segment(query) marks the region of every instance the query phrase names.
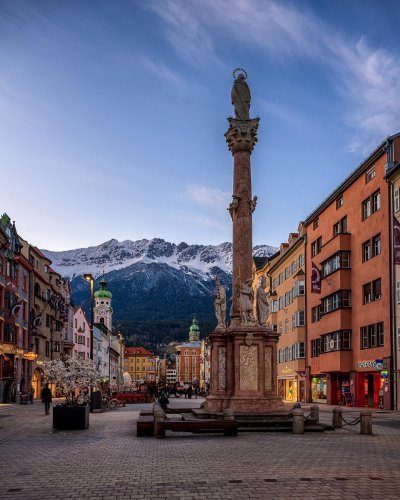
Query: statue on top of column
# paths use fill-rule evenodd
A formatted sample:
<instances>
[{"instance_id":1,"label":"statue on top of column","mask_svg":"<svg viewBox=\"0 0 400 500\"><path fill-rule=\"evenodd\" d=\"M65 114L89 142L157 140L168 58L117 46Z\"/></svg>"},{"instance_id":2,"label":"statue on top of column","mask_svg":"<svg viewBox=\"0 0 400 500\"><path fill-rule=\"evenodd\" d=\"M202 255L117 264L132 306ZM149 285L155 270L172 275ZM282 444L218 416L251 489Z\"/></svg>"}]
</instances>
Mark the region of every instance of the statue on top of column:
<instances>
[{"instance_id":1,"label":"statue on top of column","mask_svg":"<svg viewBox=\"0 0 400 500\"><path fill-rule=\"evenodd\" d=\"M250 90L246 82L247 74L243 69L237 68L233 73L235 80L232 88L231 95L232 104L234 107L235 119L240 120L250 120L250 116L249 114L251 97ZM237 71L241 71L240 72L237 77L235 76Z\"/></svg>"}]
</instances>

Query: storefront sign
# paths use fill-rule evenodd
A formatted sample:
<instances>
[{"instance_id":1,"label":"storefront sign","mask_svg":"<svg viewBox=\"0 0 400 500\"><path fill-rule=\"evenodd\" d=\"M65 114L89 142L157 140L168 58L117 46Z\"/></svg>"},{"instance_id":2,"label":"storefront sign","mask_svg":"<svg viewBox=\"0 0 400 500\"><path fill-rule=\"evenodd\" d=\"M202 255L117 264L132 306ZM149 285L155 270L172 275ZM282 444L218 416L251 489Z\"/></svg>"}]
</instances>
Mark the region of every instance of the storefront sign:
<instances>
[{"instance_id":1,"label":"storefront sign","mask_svg":"<svg viewBox=\"0 0 400 500\"><path fill-rule=\"evenodd\" d=\"M285 375L287 374L291 374L293 371L292 369L286 366L286 367L282 369L281 373Z\"/></svg>"},{"instance_id":2,"label":"storefront sign","mask_svg":"<svg viewBox=\"0 0 400 500\"><path fill-rule=\"evenodd\" d=\"M364 369L373 369L378 370L380 371L383 367L383 361L381 360L364 360L366 361L361 361L356 363L357 368ZM379 364L377 364L378 361L382 363L382 366ZM378 367L379 366L380 366L382 367Z\"/></svg>"},{"instance_id":3,"label":"storefront sign","mask_svg":"<svg viewBox=\"0 0 400 500\"><path fill-rule=\"evenodd\" d=\"M376 369L377 370L383 370L384 366L383 360L381 359L377 359L376 361L375 359Z\"/></svg>"},{"instance_id":4,"label":"storefront sign","mask_svg":"<svg viewBox=\"0 0 400 500\"><path fill-rule=\"evenodd\" d=\"M33 360L37 358L38 356L39 355L33 352L29 352L23 355L23 357L24 359Z\"/></svg>"}]
</instances>

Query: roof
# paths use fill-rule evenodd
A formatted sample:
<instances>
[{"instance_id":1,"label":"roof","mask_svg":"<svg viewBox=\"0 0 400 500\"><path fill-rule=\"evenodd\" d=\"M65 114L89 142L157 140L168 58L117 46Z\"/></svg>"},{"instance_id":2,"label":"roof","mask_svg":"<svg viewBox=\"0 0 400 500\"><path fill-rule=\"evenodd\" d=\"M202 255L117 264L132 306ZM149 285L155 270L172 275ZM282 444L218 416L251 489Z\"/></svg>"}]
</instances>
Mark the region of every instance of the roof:
<instances>
[{"instance_id":1,"label":"roof","mask_svg":"<svg viewBox=\"0 0 400 500\"><path fill-rule=\"evenodd\" d=\"M31 245L31 248L41 257L45 259L50 263L52 263L51 259L50 259L43 254L38 247Z\"/></svg>"},{"instance_id":2,"label":"roof","mask_svg":"<svg viewBox=\"0 0 400 500\"><path fill-rule=\"evenodd\" d=\"M253 257L253 259L255 266L257 270L263 267L269 259L269 257L265 257L255 256L257 257Z\"/></svg>"},{"instance_id":3,"label":"roof","mask_svg":"<svg viewBox=\"0 0 400 500\"><path fill-rule=\"evenodd\" d=\"M154 355L154 353L143 347L125 347L124 351L124 355L126 356L133 355Z\"/></svg>"},{"instance_id":4,"label":"roof","mask_svg":"<svg viewBox=\"0 0 400 500\"><path fill-rule=\"evenodd\" d=\"M112 299L112 293L108 290L107 289L107 283L104 278L100 281L100 289L95 292L94 295L95 298L107 298Z\"/></svg>"},{"instance_id":5,"label":"roof","mask_svg":"<svg viewBox=\"0 0 400 500\"><path fill-rule=\"evenodd\" d=\"M201 346L201 342L199 341L196 341L192 342L185 342L178 345L177 348L200 348Z\"/></svg>"}]
</instances>

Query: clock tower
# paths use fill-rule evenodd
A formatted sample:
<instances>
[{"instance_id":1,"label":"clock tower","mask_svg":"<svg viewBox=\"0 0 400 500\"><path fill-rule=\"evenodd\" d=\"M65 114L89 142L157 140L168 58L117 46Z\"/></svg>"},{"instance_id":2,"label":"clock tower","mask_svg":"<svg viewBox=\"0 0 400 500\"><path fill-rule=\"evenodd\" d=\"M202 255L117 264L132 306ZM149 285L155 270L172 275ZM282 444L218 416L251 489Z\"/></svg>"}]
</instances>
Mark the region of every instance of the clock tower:
<instances>
[{"instance_id":1,"label":"clock tower","mask_svg":"<svg viewBox=\"0 0 400 500\"><path fill-rule=\"evenodd\" d=\"M104 324L108 330L112 330L112 316L113 310L111 306L112 297L112 293L107 289L107 283L103 278L100 282L100 289L95 292L94 295L95 304L94 311L94 323Z\"/></svg>"}]
</instances>

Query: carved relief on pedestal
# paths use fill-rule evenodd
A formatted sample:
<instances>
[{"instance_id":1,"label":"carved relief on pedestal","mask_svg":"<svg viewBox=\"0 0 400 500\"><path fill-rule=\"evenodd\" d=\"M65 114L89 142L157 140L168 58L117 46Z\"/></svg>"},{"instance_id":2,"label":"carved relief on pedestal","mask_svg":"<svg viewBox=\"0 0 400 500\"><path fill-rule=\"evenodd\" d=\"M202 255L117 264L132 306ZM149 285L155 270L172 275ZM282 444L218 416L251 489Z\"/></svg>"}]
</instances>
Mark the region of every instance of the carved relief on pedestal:
<instances>
[{"instance_id":1,"label":"carved relief on pedestal","mask_svg":"<svg viewBox=\"0 0 400 500\"><path fill-rule=\"evenodd\" d=\"M241 198L238 196L234 194L232 196L232 201L229 206L227 210L229 211L231 218L233 218L233 214L236 209L238 208L239 204Z\"/></svg>"},{"instance_id":2,"label":"carved relief on pedestal","mask_svg":"<svg viewBox=\"0 0 400 500\"><path fill-rule=\"evenodd\" d=\"M257 390L258 374L258 346L253 344L249 346L245 345L240 345L240 390Z\"/></svg>"},{"instance_id":3,"label":"carved relief on pedestal","mask_svg":"<svg viewBox=\"0 0 400 500\"><path fill-rule=\"evenodd\" d=\"M269 391L272 390L272 348L266 345L265 350L265 390Z\"/></svg>"},{"instance_id":4,"label":"carved relief on pedestal","mask_svg":"<svg viewBox=\"0 0 400 500\"><path fill-rule=\"evenodd\" d=\"M247 120L237 120L233 118L228 118L229 126L228 130L225 134L226 141L231 152L233 154L240 150L252 151L257 141L257 131L260 119L258 118Z\"/></svg>"},{"instance_id":5,"label":"carved relief on pedestal","mask_svg":"<svg viewBox=\"0 0 400 500\"><path fill-rule=\"evenodd\" d=\"M226 388L226 347L220 346L218 350L218 389L221 390L225 390Z\"/></svg>"}]
</instances>

